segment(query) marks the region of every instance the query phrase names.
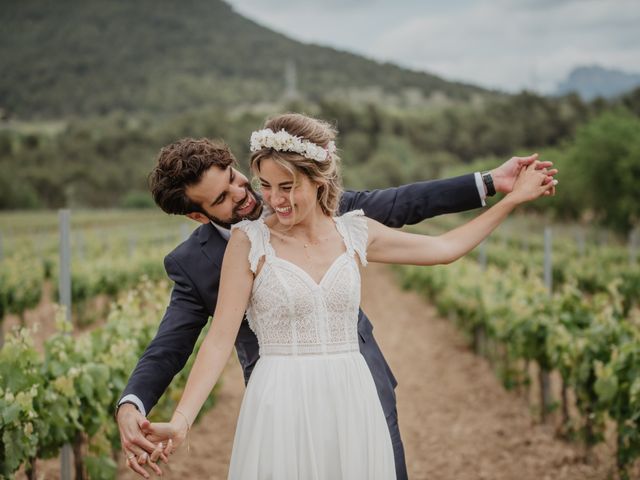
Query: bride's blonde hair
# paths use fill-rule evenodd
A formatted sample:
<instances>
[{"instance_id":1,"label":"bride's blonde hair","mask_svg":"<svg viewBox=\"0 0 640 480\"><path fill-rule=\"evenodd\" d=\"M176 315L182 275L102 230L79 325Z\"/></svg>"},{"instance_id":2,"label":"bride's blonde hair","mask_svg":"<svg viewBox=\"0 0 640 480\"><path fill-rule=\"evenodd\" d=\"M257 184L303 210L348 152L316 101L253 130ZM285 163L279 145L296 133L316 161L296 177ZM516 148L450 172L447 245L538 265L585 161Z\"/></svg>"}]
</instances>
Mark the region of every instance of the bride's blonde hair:
<instances>
[{"instance_id":1,"label":"bride's blonde hair","mask_svg":"<svg viewBox=\"0 0 640 480\"><path fill-rule=\"evenodd\" d=\"M294 189L299 174L303 174L312 181L319 184L317 200L324 214L332 217L337 213L340 197L343 191L339 168L340 158L336 152L331 153L325 161L319 161L308 158L298 153L278 150L263 147L251 155L250 167L254 174L259 174L261 160L270 159L291 173L294 178ZM263 128L277 132L284 130L289 134L311 142L320 147L327 149L330 143L335 140L338 131L327 122L300 114L294 113L287 113L268 118Z\"/></svg>"}]
</instances>

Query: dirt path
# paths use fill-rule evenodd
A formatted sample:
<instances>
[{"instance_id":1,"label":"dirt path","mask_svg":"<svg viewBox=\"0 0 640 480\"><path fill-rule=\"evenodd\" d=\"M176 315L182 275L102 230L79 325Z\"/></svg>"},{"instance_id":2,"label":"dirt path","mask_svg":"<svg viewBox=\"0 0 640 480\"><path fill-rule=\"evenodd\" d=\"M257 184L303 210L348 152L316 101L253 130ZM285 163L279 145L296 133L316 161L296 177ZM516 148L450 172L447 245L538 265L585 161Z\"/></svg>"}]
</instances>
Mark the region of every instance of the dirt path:
<instances>
[{"instance_id":1,"label":"dirt path","mask_svg":"<svg viewBox=\"0 0 640 480\"><path fill-rule=\"evenodd\" d=\"M462 337L451 324L437 317L435 310L414 293L401 291L387 267L372 265L366 269L364 281L363 306L375 325L375 335L400 383L397 390L400 426L405 445L410 478L414 480L484 480L536 480L553 479L574 480L607 480L612 465L610 460L589 467L580 461L580 450L554 438L552 428L535 425L526 403L519 397L504 390L486 363L469 352ZM184 448L172 458L172 464L166 468L165 479L225 479L237 416L244 388L239 365L235 359L227 367L218 403L191 432L191 453ZM121 458L119 478L128 479L141 478L128 472Z\"/></svg>"}]
</instances>

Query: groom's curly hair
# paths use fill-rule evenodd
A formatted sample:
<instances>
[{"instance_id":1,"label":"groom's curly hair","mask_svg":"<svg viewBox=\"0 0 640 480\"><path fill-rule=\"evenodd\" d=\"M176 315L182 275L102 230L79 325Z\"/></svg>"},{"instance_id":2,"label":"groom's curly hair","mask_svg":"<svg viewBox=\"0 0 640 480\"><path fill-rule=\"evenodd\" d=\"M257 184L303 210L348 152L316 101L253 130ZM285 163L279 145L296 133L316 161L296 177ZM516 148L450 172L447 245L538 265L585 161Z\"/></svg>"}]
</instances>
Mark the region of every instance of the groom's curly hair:
<instances>
[{"instance_id":1,"label":"groom's curly hair","mask_svg":"<svg viewBox=\"0 0 640 480\"><path fill-rule=\"evenodd\" d=\"M205 138L200 139L184 138L160 149L157 159L157 164L148 176L149 187L156 204L166 213L182 215L195 212L204 213L202 207L187 197L186 188L200 182L204 173L214 166L224 170L230 165L236 164L236 160L227 145L221 142L215 142Z\"/></svg>"}]
</instances>

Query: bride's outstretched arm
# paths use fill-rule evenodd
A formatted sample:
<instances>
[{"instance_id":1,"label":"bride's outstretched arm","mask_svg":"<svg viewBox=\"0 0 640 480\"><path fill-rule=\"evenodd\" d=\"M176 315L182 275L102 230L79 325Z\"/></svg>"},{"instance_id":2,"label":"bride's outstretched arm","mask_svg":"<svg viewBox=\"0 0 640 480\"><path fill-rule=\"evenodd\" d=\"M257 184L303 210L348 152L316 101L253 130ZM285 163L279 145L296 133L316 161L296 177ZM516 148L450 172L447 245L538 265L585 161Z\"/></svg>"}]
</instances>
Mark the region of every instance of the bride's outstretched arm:
<instances>
[{"instance_id":1,"label":"bride's outstretched arm","mask_svg":"<svg viewBox=\"0 0 640 480\"><path fill-rule=\"evenodd\" d=\"M516 206L543 196L545 191L552 189L558 181L545 183L546 175L535 169L535 164L522 169L514 185L513 191L487 211L465 224L440 236L432 236L412 234L391 229L373 220L368 219L369 239L367 254L368 260L373 262L420 265L448 264L463 256L477 246L503 221Z\"/></svg>"},{"instance_id":2,"label":"bride's outstretched arm","mask_svg":"<svg viewBox=\"0 0 640 480\"><path fill-rule=\"evenodd\" d=\"M223 260L218 300L210 328L199 350L180 401L169 423L152 423L147 433L150 439L155 442L167 440L172 437L175 446L183 440L201 408L217 381L229 358L250 297L253 281L248 258L251 243L245 233L239 230L233 230Z\"/></svg>"}]
</instances>

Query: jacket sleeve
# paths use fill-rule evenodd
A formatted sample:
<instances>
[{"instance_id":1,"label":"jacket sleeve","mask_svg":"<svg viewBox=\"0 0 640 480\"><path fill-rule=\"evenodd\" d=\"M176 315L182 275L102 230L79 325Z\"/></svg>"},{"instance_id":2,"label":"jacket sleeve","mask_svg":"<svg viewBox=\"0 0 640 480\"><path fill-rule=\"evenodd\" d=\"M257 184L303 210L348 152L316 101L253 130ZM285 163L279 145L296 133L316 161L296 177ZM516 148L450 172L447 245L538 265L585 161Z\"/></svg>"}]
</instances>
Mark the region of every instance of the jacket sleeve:
<instances>
[{"instance_id":1,"label":"jacket sleeve","mask_svg":"<svg viewBox=\"0 0 640 480\"><path fill-rule=\"evenodd\" d=\"M164 262L166 271L174 284L169 305L159 326L157 333L144 352L130 377L122 396L133 394L141 400L147 413L153 408L176 374L181 371L193 350L199 334L208 321L209 315L200 296L187 272L179 264L169 253Z\"/></svg>"},{"instance_id":2,"label":"jacket sleeve","mask_svg":"<svg viewBox=\"0 0 640 480\"><path fill-rule=\"evenodd\" d=\"M482 203L475 180L474 173L448 179L418 182L402 186L380 190L355 192L347 191L342 196L339 209L341 214L356 209L363 209L366 216L376 220L390 227L396 228L417 223L425 219L444 214L464 211L481 207Z\"/></svg>"}]
</instances>

